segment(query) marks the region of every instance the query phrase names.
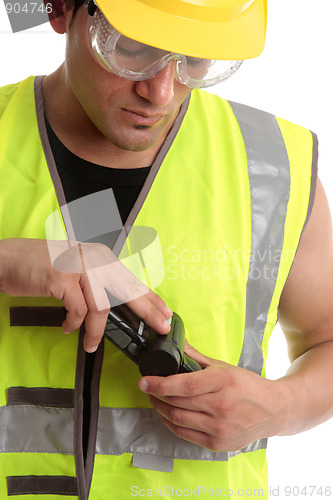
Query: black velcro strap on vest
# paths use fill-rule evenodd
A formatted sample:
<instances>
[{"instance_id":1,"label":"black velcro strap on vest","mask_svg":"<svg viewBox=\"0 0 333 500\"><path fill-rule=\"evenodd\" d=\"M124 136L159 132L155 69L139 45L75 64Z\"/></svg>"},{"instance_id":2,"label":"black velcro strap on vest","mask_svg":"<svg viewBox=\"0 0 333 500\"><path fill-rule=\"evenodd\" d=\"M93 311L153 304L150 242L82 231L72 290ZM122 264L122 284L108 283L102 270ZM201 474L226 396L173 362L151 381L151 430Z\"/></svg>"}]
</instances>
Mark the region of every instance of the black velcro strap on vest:
<instances>
[{"instance_id":1,"label":"black velcro strap on vest","mask_svg":"<svg viewBox=\"0 0 333 500\"><path fill-rule=\"evenodd\" d=\"M7 486L8 496L17 495L57 495L78 496L77 480L75 477L65 476L34 476L11 476L7 477Z\"/></svg>"},{"instance_id":2,"label":"black velcro strap on vest","mask_svg":"<svg viewBox=\"0 0 333 500\"><path fill-rule=\"evenodd\" d=\"M7 400L7 406L20 405L25 405L58 408L74 408L74 390L71 389L40 387L19 387L11 387L8 389Z\"/></svg>"},{"instance_id":3,"label":"black velcro strap on vest","mask_svg":"<svg viewBox=\"0 0 333 500\"><path fill-rule=\"evenodd\" d=\"M57 327L61 327L62 324L66 317L67 312L65 308L61 307L10 307L10 326L36 326Z\"/></svg>"}]
</instances>

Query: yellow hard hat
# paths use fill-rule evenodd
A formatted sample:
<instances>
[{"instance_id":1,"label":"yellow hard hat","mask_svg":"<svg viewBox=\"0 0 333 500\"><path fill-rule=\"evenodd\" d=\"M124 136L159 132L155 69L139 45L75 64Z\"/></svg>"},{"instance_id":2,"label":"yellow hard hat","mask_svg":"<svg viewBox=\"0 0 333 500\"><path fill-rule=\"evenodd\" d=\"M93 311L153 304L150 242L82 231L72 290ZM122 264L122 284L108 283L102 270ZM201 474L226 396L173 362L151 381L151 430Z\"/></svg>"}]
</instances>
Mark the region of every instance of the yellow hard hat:
<instances>
[{"instance_id":1,"label":"yellow hard hat","mask_svg":"<svg viewBox=\"0 0 333 500\"><path fill-rule=\"evenodd\" d=\"M169 51L200 58L232 60L248 59L260 55L264 47L266 30L267 0L94 0L99 8L114 28L122 34L137 41Z\"/></svg>"}]
</instances>

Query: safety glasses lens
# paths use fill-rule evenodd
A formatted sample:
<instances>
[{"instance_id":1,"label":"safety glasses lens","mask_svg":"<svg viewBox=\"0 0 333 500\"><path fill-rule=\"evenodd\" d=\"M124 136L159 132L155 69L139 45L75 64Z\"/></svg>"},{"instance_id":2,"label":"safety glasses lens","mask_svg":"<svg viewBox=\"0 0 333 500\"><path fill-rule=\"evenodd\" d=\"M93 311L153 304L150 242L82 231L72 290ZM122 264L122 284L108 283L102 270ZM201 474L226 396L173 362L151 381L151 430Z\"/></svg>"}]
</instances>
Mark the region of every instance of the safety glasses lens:
<instances>
[{"instance_id":1,"label":"safety glasses lens","mask_svg":"<svg viewBox=\"0 0 333 500\"><path fill-rule=\"evenodd\" d=\"M187 62L186 67L186 72L190 80L192 80L192 86L205 87L216 84L232 75L241 65L242 61L233 61L211 60L207 60L205 59L194 62L192 58L186 58Z\"/></svg>"},{"instance_id":2,"label":"safety glasses lens","mask_svg":"<svg viewBox=\"0 0 333 500\"><path fill-rule=\"evenodd\" d=\"M159 64L161 60L167 53L167 52L133 40L122 35L118 40L114 50L114 57L119 65L130 71L142 73L146 68Z\"/></svg>"}]
</instances>

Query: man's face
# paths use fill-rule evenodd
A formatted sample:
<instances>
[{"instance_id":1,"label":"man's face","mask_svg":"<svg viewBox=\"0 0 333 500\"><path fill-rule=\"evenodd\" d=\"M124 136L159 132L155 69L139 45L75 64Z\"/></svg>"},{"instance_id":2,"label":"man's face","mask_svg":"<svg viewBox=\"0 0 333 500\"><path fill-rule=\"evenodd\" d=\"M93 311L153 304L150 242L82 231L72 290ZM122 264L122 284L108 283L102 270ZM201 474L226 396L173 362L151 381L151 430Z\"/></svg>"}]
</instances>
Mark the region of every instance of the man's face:
<instances>
[{"instance_id":1,"label":"man's face","mask_svg":"<svg viewBox=\"0 0 333 500\"><path fill-rule=\"evenodd\" d=\"M169 131L182 103L192 90L174 80L174 62L172 62L157 75L153 78L142 81L130 81L115 75L103 68L97 61L89 49L87 34L87 25L88 13L85 7L79 9L71 26L68 30L66 57L66 69L69 85L77 100L96 128L118 148L133 151L145 151L157 144L162 144Z\"/></svg>"}]
</instances>

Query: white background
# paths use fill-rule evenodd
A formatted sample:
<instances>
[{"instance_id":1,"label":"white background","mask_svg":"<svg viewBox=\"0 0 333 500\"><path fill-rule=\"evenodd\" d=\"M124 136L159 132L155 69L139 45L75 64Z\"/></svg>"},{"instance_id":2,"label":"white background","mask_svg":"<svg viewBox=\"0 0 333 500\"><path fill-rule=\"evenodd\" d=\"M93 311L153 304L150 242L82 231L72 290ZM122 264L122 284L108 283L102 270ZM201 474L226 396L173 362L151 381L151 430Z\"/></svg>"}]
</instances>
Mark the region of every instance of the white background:
<instances>
[{"instance_id":1,"label":"white background","mask_svg":"<svg viewBox=\"0 0 333 500\"><path fill-rule=\"evenodd\" d=\"M325 186L330 204L333 209L333 180L331 155L333 104L331 94L333 87L332 55L333 49L333 0L268 0L269 13L267 43L263 55L256 60L245 62L239 72L228 81L214 88L213 92L226 98L260 108L302 125L316 132L319 138L320 151L319 174ZM316 499L333 498L333 422L329 421L314 429L293 437L277 437L270 440L268 451L270 471L270 484L276 494L279 486L279 498L307 498L294 490L295 494L288 497L283 486L332 486L332 495L328 497L317 492L310 497L310 488L307 497ZM63 60L65 38L56 34L46 25L22 33L12 34L3 3L0 3L0 85L16 82L32 74L46 74L54 70ZM283 375L288 366L285 344L280 328L276 328L271 341L267 372L268 377L274 379Z\"/></svg>"}]
</instances>

